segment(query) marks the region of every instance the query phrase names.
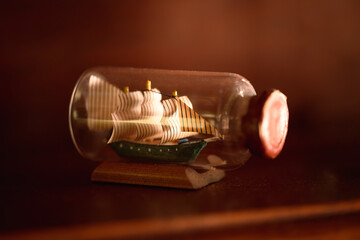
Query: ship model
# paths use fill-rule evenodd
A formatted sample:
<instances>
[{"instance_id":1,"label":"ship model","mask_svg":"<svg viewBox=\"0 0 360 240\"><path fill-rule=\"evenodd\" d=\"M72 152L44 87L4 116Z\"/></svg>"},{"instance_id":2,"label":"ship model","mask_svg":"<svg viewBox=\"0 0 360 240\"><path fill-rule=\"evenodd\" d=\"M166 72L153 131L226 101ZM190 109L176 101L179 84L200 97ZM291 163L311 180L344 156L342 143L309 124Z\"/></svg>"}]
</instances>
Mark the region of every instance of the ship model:
<instances>
[{"instance_id":1,"label":"ship model","mask_svg":"<svg viewBox=\"0 0 360 240\"><path fill-rule=\"evenodd\" d=\"M191 162L195 160L202 149L206 146L208 142L222 139L223 137L215 127L193 110L193 106L190 100L187 96L177 96L177 91L174 91L171 96L161 93L157 88L151 88L151 81L146 81L146 89L142 91L130 91L128 85L121 90L110 84L96 78L90 81L89 94L89 116L88 125L90 129L95 130L107 129L112 128L112 133L107 142L116 153L123 157L149 160L163 162ZM168 99L163 99L164 95Z\"/></svg>"}]
</instances>

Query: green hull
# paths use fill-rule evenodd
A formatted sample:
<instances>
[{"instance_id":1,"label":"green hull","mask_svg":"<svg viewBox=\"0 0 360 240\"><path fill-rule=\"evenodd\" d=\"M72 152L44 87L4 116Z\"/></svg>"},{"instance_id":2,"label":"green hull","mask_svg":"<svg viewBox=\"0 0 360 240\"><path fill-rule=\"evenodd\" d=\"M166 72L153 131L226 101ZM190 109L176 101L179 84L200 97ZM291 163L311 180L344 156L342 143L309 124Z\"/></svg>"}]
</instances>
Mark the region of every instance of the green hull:
<instances>
[{"instance_id":1,"label":"green hull","mask_svg":"<svg viewBox=\"0 0 360 240\"><path fill-rule=\"evenodd\" d=\"M119 155L124 157L142 159L147 160L151 160L161 162L193 162L201 151L207 144L206 142L201 140L202 141L196 141L183 143L175 145L153 145L149 144L137 143L126 141L122 141L116 142L109 144Z\"/></svg>"}]
</instances>

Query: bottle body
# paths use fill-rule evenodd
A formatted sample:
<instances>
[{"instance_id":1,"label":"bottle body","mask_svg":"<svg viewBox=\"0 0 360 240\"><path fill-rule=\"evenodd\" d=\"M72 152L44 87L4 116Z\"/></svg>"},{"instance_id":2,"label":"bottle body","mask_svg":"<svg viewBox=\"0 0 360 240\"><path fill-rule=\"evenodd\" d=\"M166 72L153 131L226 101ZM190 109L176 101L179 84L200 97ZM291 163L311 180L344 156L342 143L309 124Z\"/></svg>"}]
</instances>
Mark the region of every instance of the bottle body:
<instances>
[{"instance_id":1,"label":"bottle body","mask_svg":"<svg viewBox=\"0 0 360 240\"><path fill-rule=\"evenodd\" d=\"M251 155L246 143L247 137L242 126L244 117L248 111L250 100L257 94L248 80L237 74L206 72L164 70L106 67L99 67L90 69L83 73L75 87L70 104L69 113L69 122L73 142L80 154L86 158L97 161L115 160L124 161L140 161L157 162L157 156L153 157L155 153L160 157L159 163L178 164L188 164L201 168L215 167L220 168L235 168L243 164ZM190 141L199 141L199 135L204 138L206 146L201 145L199 153L190 162L180 158L185 154L176 153L181 157L171 161L173 155L167 155L165 151L179 151L183 140ZM163 139L171 134L178 135L177 139ZM157 133L150 136L148 132L155 128L159 129ZM121 153L126 148L128 152L132 152L130 157ZM136 155L137 150L144 153L148 158ZM145 85L149 79L153 88ZM167 113L169 107L173 106L175 110ZM117 140L111 141L117 131ZM175 121L179 121L178 126L173 125ZM139 137L143 133L149 137ZM179 95L171 96L174 91ZM134 100L135 95L141 99ZM153 114L142 114L147 111ZM148 93L152 95L146 99ZM174 130L179 129L179 133Z\"/></svg>"}]
</instances>

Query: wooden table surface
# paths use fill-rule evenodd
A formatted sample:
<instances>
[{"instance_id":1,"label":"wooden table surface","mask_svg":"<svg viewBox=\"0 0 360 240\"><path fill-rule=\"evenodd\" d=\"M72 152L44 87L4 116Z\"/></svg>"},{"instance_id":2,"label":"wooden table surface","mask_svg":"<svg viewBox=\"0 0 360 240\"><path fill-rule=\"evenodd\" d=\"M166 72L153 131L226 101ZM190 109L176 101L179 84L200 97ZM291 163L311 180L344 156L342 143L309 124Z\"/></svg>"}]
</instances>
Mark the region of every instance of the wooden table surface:
<instances>
[{"instance_id":1,"label":"wooden table surface","mask_svg":"<svg viewBox=\"0 0 360 240\"><path fill-rule=\"evenodd\" d=\"M0 230L5 237L30 239L67 238L82 239L144 237L181 237L191 238L197 236L215 238L223 235L228 238L238 235L257 238L262 235L263 231L271 237L295 237L300 239L315 232L320 239L325 238L335 230L326 226L335 226L339 239L347 234L359 237L360 231L357 227L360 219L360 161L353 155L356 148L331 148L325 149L318 146L318 151L311 149L308 142L301 142L290 134L288 140L288 144L277 160L265 160L253 157L242 167L228 172L222 181L197 191L116 184L94 183L90 182L90 173L97 164L83 159L75 151L65 152L34 152L28 155L21 153L14 153L11 160L2 165Z\"/></svg>"}]
</instances>

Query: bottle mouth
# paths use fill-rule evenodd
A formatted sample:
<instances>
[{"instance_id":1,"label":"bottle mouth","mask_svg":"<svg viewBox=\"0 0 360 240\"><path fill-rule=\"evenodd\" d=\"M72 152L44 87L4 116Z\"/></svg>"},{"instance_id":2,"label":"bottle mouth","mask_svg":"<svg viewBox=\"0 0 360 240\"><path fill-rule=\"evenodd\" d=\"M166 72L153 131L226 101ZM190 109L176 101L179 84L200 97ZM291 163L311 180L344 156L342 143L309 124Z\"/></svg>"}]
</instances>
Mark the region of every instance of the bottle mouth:
<instances>
[{"instance_id":1,"label":"bottle mouth","mask_svg":"<svg viewBox=\"0 0 360 240\"><path fill-rule=\"evenodd\" d=\"M287 136L288 128L289 112L287 102L287 98L283 93L278 90L264 91L261 95L253 97L250 101L248 113L243 120L243 131L245 132L247 139L247 144L252 153L263 157L272 159L277 157L282 150Z\"/></svg>"}]
</instances>

